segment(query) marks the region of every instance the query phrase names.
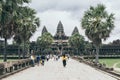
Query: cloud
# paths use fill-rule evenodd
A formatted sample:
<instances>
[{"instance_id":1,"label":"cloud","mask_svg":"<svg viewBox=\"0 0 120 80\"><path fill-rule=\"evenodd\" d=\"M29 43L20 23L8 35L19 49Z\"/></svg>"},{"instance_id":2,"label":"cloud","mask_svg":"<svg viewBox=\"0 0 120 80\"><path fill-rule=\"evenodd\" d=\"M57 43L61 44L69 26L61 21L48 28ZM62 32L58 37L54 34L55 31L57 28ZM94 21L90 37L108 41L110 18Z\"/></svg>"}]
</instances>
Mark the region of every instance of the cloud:
<instances>
[{"instance_id":1,"label":"cloud","mask_svg":"<svg viewBox=\"0 0 120 80\"><path fill-rule=\"evenodd\" d=\"M73 29L74 29L74 26L77 26L78 27L81 34L84 35L84 31L81 28L81 23L80 23L82 16L83 18L84 11L89 10L87 9L91 6L95 6L99 3L104 4L106 7L106 11L107 9L108 13L114 13L115 19L115 27L110 36L104 43L107 43L112 41L116 39L120 39L120 27L119 29L120 23L119 24L120 19L119 15L120 11L119 6L120 8L120 1L116 0L118 1L110 0L32 0L32 4L28 5L31 7L35 9L36 9L37 13L38 13L37 16L39 16L41 21L41 26L36 33L35 33L33 38L31 38L31 40L35 39L41 34L42 26L45 25L46 25L47 28L50 33L54 35L56 31L57 25L59 21L60 20L61 20L64 26L64 30L66 34L66 35L70 35L71 34Z\"/></svg>"},{"instance_id":2,"label":"cloud","mask_svg":"<svg viewBox=\"0 0 120 80\"><path fill-rule=\"evenodd\" d=\"M40 19L41 21L41 25L34 34L31 38L30 41L36 41L39 35L40 37L41 33L41 32L44 25L45 25L49 32L53 35L55 35L57 26L60 19L62 21L64 28L65 34L68 36L70 36L75 26L77 26L81 35L85 36L84 32L85 31L81 29L81 18L83 17L84 13L84 11L88 10L90 6L95 6L100 3L105 5L106 7L107 12L110 13L114 13L115 19L115 27L112 31L109 38L105 41L104 42L104 43L108 43L114 41L112 40L120 39L120 26L119 28L120 24L120 0L115 1L113 0L32 0L32 4L31 2L28 6L30 6L30 7L35 9L37 11L37 15ZM7 42L12 43L12 39ZM86 39L87 41L87 38Z\"/></svg>"},{"instance_id":3,"label":"cloud","mask_svg":"<svg viewBox=\"0 0 120 80\"><path fill-rule=\"evenodd\" d=\"M36 10L42 12L40 11L53 10L58 10L67 11L71 11L72 12L77 10L84 9L85 7L85 9L89 7L91 5L96 5L96 3L101 3L101 1L97 0L83 0L85 1L79 0L51 0L53 1L49 0L32 0L32 4L30 6L36 9Z\"/></svg>"},{"instance_id":4,"label":"cloud","mask_svg":"<svg viewBox=\"0 0 120 80\"><path fill-rule=\"evenodd\" d=\"M38 13L37 16L40 17L41 23L41 27L39 28L38 29L34 35L31 39L31 41L34 40L34 42L37 38L37 37L41 35L41 32L44 25L45 25L48 31L49 32L54 36L57 30L57 26L59 21L61 21L63 25L65 34L68 36L70 36L71 35L73 30L75 26L77 26L80 32L80 34L84 35L84 31L80 28L80 24L79 20L77 20L74 18L72 18L72 14L70 12L64 11L65 12L61 11L56 11L50 10L42 13Z\"/></svg>"}]
</instances>

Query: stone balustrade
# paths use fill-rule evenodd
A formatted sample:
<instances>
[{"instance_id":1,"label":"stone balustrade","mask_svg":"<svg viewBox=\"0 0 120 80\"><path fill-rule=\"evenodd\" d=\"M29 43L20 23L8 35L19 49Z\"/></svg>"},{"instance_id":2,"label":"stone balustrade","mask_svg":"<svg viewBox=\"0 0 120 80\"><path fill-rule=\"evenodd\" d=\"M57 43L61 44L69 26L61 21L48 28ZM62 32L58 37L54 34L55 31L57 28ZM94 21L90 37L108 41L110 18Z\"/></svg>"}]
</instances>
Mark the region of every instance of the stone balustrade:
<instances>
[{"instance_id":1,"label":"stone balustrade","mask_svg":"<svg viewBox=\"0 0 120 80\"><path fill-rule=\"evenodd\" d=\"M78 60L76 61L82 62L93 67L101 70L107 72L111 74L119 77L120 75L120 73L119 73L113 70L115 69L113 68L106 67L106 64L98 63L95 62L95 61L83 59L82 57L78 56L74 56L73 59Z\"/></svg>"},{"instance_id":2,"label":"stone balustrade","mask_svg":"<svg viewBox=\"0 0 120 80\"><path fill-rule=\"evenodd\" d=\"M32 63L31 64L31 59L23 59L14 61L4 62L0 63L0 76L7 75L8 74L16 72L24 69L30 67ZM2 77L0 77L0 78L1 78Z\"/></svg>"}]
</instances>

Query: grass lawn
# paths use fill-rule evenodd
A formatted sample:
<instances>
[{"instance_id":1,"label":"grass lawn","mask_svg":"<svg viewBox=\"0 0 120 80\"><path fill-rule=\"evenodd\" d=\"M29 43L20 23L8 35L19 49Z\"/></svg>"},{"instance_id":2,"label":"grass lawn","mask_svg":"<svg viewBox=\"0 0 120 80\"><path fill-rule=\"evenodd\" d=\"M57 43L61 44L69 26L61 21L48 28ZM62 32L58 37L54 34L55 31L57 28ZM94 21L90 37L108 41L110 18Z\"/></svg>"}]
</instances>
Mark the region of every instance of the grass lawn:
<instances>
[{"instance_id":1,"label":"grass lawn","mask_svg":"<svg viewBox=\"0 0 120 80\"><path fill-rule=\"evenodd\" d=\"M9 59L6 61L14 61L19 59ZM3 62L3 59L0 59L0 63Z\"/></svg>"},{"instance_id":2,"label":"grass lawn","mask_svg":"<svg viewBox=\"0 0 120 80\"><path fill-rule=\"evenodd\" d=\"M120 68L120 63L116 65L118 66L116 67Z\"/></svg>"},{"instance_id":3,"label":"grass lawn","mask_svg":"<svg viewBox=\"0 0 120 80\"><path fill-rule=\"evenodd\" d=\"M113 67L114 64L120 62L120 59L99 59L100 63L105 63L107 67ZM116 66L120 68L120 63Z\"/></svg>"}]
</instances>

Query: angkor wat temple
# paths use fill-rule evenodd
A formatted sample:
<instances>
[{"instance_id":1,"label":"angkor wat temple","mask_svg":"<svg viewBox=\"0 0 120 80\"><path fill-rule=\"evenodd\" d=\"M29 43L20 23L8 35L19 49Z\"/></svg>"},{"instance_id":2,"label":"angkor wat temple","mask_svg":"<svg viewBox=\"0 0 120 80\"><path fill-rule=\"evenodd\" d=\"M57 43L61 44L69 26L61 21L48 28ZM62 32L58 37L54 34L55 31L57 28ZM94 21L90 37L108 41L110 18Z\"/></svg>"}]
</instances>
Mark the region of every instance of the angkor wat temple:
<instances>
[{"instance_id":1,"label":"angkor wat temple","mask_svg":"<svg viewBox=\"0 0 120 80\"><path fill-rule=\"evenodd\" d=\"M57 30L54 36L53 35L54 40L51 46L51 47L55 54L56 53L61 53L61 51L65 53L69 53L71 49L71 48L68 44L68 42L69 36L68 36L65 34L63 25L61 21L60 20L57 26ZM76 33L79 33L77 28L76 26L71 34L72 35ZM48 32L48 31L44 25L42 32L42 34L46 32Z\"/></svg>"},{"instance_id":2,"label":"angkor wat temple","mask_svg":"<svg viewBox=\"0 0 120 80\"><path fill-rule=\"evenodd\" d=\"M60 20L57 26L57 30L54 36L53 35L54 41L51 46L52 50L56 53L60 53L61 51L65 53L72 53L73 52L73 48L72 47L68 45L68 40L70 36L68 36L65 34L63 25L61 21ZM117 41L113 41L113 43L105 45L103 44L101 48L100 49L100 55L120 55L120 44L120 40L115 40ZM76 26L71 34L72 35L76 33L79 33L78 29ZM46 32L48 32L48 31L44 25L42 32L42 34ZM80 49L80 51L83 51L83 49ZM85 55L89 55L89 52L88 54L86 53ZM115 43L119 42L118 44Z\"/></svg>"},{"instance_id":3,"label":"angkor wat temple","mask_svg":"<svg viewBox=\"0 0 120 80\"><path fill-rule=\"evenodd\" d=\"M61 21L60 20L57 26L56 33L53 35L54 41L51 46L51 50L54 51L51 53L60 54L62 51L62 53L66 53L70 54L72 53L76 53L74 49L74 48L69 45L68 40L70 36L67 36L64 31L64 27ZM110 58L111 56L116 57L117 55L117 57L119 56L120 58L120 40L118 40L120 39L116 40L108 44L103 44L101 48L100 49L100 56L109 55L111 55ZM7 48L7 54L13 55L14 54L18 54L18 46L16 45L8 45ZM34 50L37 51L38 49L37 43L35 42L31 42L30 45L30 50ZM1 43L0 41L0 54L2 54L4 50L4 46L1 45L5 45L4 44L3 40ZM80 48L79 52L80 51L81 51L80 54L85 55L91 55L92 53L90 51L85 53L81 52L86 50ZM74 33L79 33L78 29L76 26L73 31L72 30L71 35L76 34ZM42 31L41 35L45 33L46 32L48 32L47 28L44 26L42 30ZM42 52L42 49L40 49L40 52ZM20 49L21 51L22 53L22 48ZM91 51L94 50L93 48ZM94 52L93 54L95 54Z\"/></svg>"}]
</instances>

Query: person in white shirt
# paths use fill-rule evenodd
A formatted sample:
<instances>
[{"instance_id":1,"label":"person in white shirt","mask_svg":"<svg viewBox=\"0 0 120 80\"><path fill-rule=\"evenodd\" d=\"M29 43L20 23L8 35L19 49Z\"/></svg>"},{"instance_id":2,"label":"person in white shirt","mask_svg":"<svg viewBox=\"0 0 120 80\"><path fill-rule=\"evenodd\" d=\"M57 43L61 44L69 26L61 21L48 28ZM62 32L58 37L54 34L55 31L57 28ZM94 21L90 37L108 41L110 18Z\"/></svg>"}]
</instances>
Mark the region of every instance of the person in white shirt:
<instances>
[{"instance_id":1,"label":"person in white shirt","mask_svg":"<svg viewBox=\"0 0 120 80\"><path fill-rule=\"evenodd\" d=\"M35 57L36 56L32 55L31 55L30 59L31 58L32 65L34 68L35 62Z\"/></svg>"}]
</instances>

